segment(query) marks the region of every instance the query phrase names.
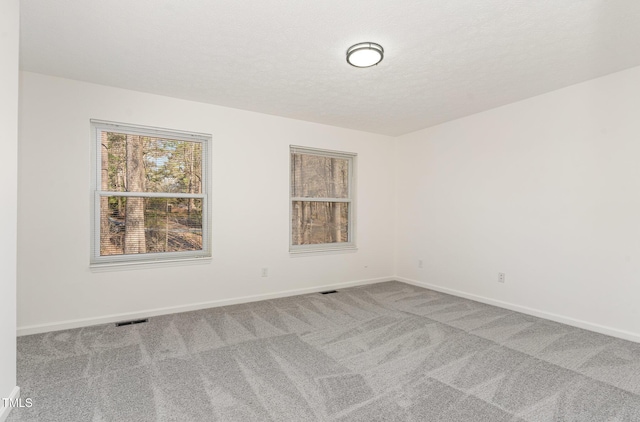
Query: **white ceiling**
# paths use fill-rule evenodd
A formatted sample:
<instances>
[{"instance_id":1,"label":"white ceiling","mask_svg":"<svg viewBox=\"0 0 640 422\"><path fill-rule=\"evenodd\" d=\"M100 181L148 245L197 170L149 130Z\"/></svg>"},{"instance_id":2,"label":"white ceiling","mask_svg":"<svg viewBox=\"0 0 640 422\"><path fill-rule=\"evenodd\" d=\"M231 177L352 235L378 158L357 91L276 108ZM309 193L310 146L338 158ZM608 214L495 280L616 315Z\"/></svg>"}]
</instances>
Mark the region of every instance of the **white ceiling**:
<instances>
[{"instance_id":1,"label":"white ceiling","mask_svg":"<svg viewBox=\"0 0 640 422\"><path fill-rule=\"evenodd\" d=\"M640 0L252 0L22 0L21 69L35 72L349 128L390 135L403 134L624 69L640 65ZM382 43L386 53L382 64L365 70L348 66L344 53L351 44L364 41Z\"/></svg>"}]
</instances>

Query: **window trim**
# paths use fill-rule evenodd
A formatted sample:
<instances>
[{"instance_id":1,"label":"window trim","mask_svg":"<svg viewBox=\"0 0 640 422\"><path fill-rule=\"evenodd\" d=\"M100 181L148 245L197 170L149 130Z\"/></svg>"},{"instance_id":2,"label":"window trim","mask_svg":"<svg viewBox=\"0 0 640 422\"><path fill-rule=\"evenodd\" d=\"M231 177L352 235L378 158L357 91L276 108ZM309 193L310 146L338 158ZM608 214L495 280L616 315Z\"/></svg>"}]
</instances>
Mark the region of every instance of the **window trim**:
<instances>
[{"instance_id":1,"label":"window trim","mask_svg":"<svg viewBox=\"0 0 640 422\"><path fill-rule=\"evenodd\" d=\"M212 134L191 132L132 124L90 119L92 164L91 173L91 219L90 242L90 268L113 267L126 267L130 265L156 265L160 263L185 263L189 261L207 259L211 259L211 201L209 175L210 175ZM103 196L161 197L165 198L178 197L202 199L202 227L203 249L199 251L161 252L139 254L100 256L100 198ZM100 135L102 131L107 131L133 135L141 135L202 143L202 194L182 194L155 192L118 192L101 190L101 157L98 146Z\"/></svg>"},{"instance_id":2,"label":"window trim","mask_svg":"<svg viewBox=\"0 0 640 422\"><path fill-rule=\"evenodd\" d=\"M325 252L350 251L357 250L356 237L356 217L357 213L356 198L356 183L357 153L348 152L324 149L295 145L289 145L289 254L299 254ZM315 155L325 157L345 159L349 161L348 188L348 198L317 198L293 197L292 180L292 170L291 157L293 153L298 153L308 155ZM300 245L293 245L293 203L297 201L318 202L340 202L349 204L348 213L348 232L349 242Z\"/></svg>"}]
</instances>

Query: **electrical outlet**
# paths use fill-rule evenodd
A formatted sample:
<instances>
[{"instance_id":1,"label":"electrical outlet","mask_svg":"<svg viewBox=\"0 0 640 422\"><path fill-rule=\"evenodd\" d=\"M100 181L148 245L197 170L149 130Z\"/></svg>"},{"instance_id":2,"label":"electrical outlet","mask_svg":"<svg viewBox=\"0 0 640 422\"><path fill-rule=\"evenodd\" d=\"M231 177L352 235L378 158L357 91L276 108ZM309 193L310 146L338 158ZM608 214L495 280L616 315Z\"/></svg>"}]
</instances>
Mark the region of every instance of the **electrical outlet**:
<instances>
[{"instance_id":1,"label":"electrical outlet","mask_svg":"<svg viewBox=\"0 0 640 422\"><path fill-rule=\"evenodd\" d=\"M498 273L498 282L501 283L505 283L505 277L506 277L505 273L500 273L502 272Z\"/></svg>"},{"instance_id":2,"label":"electrical outlet","mask_svg":"<svg viewBox=\"0 0 640 422\"><path fill-rule=\"evenodd\" d=\"M261 276L264 277L268 277L268 268L262 268L261 272Z\"/></svg>"},{"instance_id":3,"label":"electrical outlet","mask_svg":"<svg viewBox=\"0 0 640 422\"><path fill-rule=\"evenodd\" d=\"M423 260L421 259L419 259L418 262L418 268L423 268L424 264Z\"/></svg>"}]
</instances>

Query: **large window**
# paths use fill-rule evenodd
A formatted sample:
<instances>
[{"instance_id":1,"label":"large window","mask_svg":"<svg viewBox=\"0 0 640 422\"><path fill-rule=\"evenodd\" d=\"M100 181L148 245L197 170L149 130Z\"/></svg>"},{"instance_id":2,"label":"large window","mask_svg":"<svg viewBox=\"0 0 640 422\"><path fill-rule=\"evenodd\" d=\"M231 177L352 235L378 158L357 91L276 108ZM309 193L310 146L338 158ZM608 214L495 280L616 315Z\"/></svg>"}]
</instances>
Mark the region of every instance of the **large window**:
<instances>
[{"instance_id":1,"label":"large window","mask_svg":"<svg viewBox=\"0 0 640 422\"><path fill-rule=\"evenodd\" d=\"M207 178L209 135L158 129L97 121L92 121L95 167L93 186L95 194L93 215L92 264L107 264L197 258L210 256L208 187Z\"/></svg>"},{"instance_id":2,"label":"large window","mask_svg":"<svg viewBox=\"0 0 640 422\"><path fill-rule=\"evenodd\" d=\"M290 242L290 252L298 252L355 248L354 193L354 172L355 154L342 152L321 150L295 146L290 146L290 213L291 219Z\"/></svg>"}]
</instances>

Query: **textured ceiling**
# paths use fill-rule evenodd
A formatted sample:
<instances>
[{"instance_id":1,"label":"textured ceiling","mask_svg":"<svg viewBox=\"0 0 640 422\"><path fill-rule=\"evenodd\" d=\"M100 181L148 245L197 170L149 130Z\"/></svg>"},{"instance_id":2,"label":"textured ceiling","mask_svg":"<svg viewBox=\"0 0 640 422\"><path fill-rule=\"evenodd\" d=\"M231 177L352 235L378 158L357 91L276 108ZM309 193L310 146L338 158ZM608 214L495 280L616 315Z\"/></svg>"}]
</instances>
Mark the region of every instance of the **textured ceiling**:
<instances>
[{"instance_id":1,"label":"textured ceiling","mask_svg":"<svg viewBox=\"0 0 640 422\"><path fill-rule=\"evenodd\" d=\"M391 135L403 134L624 69L640 65L640 0L318 0L221 0L24 0L21 4L21 69L35 72L349 128ZM350 45L366 40L382 44L386 53L381 65L365 69L352 68L345 62L345 51Z\"/></svg>"}]
</instances>

